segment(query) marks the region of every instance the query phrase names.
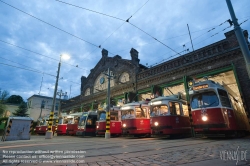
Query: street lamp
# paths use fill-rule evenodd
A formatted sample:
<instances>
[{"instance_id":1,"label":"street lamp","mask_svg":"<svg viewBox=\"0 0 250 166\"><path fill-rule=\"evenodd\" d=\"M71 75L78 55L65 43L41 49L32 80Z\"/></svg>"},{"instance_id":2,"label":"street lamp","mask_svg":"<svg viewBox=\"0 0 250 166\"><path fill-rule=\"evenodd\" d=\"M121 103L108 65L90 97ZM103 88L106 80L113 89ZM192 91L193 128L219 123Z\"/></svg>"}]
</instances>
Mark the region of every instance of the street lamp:
<instances>
[{"instance_id":1,"label":"street lamp","mask_svg":"<svg viewBox=\"0 0 250 166\"><path fill-rule=\"evenodd\" d=\"M62 58L66 60L70 58L70 56L66 54L62 54L61 56L60 54L60 60L58 65L58 69L57 73L55 86L53 100L52 104L52 108L50 114L48 126L48 131L46 132L45 139L51 139L53 135L52 127L53 123L54 112L56 97L58 84L59 72L60 74L61 60Z\"/></svg>"}]
</instances>

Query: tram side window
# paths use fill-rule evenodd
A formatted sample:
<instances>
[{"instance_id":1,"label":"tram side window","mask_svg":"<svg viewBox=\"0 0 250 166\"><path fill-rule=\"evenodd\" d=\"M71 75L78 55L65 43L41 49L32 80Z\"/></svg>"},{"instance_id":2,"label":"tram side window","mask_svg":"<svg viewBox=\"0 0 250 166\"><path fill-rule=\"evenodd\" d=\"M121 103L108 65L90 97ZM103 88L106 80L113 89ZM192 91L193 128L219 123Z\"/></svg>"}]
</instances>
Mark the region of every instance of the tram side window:
<instances>
[{"instance_id":1,"label":"tram side window","mask_svg":"<svg viewBox=\"0 0 250 166\"><path fill-rule=\"evenodd\" d=\"M181 113L180 108L180 104L176 102L169 102L170 110L171 115L180 115Z\"/></svg>"},{"instance_id":2,"label":"tram side window","mask_svg":"<svg viewBox=\"0 0 250 166\"><path fill-rule=\"evenodd\" d=\"M185 116L189 116L188 106L186 104L182 104L183 112L183 113Z\"/></svg>"},{"instance_id":3,"label":"tram side window","mask_svg":"<svg viewBox=\"0 0 250 166\"><path fill-rule=\"evenodd\" d=\"M230 101L226 91L219 89L218 90L219 95L221 102L222 106L225 107L231 107Z\"/></svg>"}]
</instances>

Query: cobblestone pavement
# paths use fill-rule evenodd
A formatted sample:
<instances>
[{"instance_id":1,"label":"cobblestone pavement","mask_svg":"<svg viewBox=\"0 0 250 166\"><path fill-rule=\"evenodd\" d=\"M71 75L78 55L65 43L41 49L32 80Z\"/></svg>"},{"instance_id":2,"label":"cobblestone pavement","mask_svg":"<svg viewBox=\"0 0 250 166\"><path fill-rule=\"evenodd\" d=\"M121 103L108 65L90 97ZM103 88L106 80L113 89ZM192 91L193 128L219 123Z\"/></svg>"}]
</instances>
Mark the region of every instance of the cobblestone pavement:
<instances>
[{"instance_id":1,"label":"cobblestone pavement","mask_svg":"<svg viewBox=\"0 0 250 166\"><path fill-rule=\"evenodd\" d=\"M25 151L25 150L34 151L40 150L47 151L47 150L70 151L75 150L82 151L86 151L83 158L78 159L85 162L77 164L73 163L40 163L28 164L29 165L34 165L41 166L39 165L72 166L118 166L122 165L127 166L138 165L167 166L178 165L187 166L192 165L196 166L201 165L250 165L250 137L248 137L237 139L196 139L192 138L178 139L139 138L114 138L106 139L98 137L91 138L91 137L86 138L72 137L69 136L55 137L49 140L44 138L44 136L33 136L30 140L22 141L0 142L0 157L2 161L7 159L2 156L9 154L4 152L13 150L16 151L20 150ZM3 163L2 165L14 165L23 166L28 163L17 163L13 164L9 163ZM55 162L56 159L45 159L50 162ZM43 155L44 153L33 154L36 155L38 161L38 155ZM60 161L65 160L61 158Z\"/></svg>"}]
</instances>

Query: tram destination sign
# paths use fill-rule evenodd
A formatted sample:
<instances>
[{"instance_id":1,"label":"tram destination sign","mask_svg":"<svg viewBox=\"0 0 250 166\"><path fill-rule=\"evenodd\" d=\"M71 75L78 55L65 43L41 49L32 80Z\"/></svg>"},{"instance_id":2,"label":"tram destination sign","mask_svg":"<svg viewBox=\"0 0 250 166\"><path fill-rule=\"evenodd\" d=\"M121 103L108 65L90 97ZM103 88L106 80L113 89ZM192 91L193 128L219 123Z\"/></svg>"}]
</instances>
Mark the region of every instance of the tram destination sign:
<instances>
[{"instance_id":1,"label":"tram destination sign","mask_svg":"<svg viewBox=\"0 0 250 166\"><path fill-rule=\"evenodd\" d=\"M198 90L208 88L210 86L207 84L203 84L205 85L201 85L193 87L193 90Z\"/></svg>"}]
</instances>

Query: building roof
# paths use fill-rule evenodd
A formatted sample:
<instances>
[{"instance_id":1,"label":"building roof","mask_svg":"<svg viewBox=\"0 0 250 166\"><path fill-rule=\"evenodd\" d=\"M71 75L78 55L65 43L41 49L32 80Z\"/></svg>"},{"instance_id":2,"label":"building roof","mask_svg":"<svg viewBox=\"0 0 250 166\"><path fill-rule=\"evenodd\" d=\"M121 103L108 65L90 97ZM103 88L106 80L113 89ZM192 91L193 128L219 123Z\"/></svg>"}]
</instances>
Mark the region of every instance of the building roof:
<instances>
[{"instance_id":1,"label":"building roof","mask_svg":"<svg viewBox=\"0 0 250 166\"><path fill-rule=\"evenodd\" d=\"M52 99L54 98L51 97L39 95L33 95L26 100L28 100L33 97L44 98L53 100ZM58 99L59 101L59 98L55 98Z\"/></svg>"}]
</instances>

